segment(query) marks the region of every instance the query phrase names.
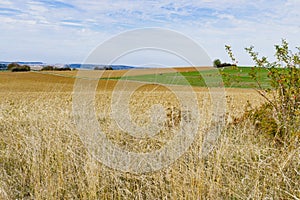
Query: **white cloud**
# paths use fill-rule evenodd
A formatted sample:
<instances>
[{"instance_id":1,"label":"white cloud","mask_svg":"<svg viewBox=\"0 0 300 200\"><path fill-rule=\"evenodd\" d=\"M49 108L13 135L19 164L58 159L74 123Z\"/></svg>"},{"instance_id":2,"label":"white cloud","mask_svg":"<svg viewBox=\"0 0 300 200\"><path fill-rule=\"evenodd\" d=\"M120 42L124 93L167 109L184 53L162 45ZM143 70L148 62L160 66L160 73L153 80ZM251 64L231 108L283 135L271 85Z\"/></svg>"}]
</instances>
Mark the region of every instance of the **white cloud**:
<instances>
[{"instance_id":1,"label":"white cloud","mask_svg":"<svg viewBox=\"0 0 300 200\"><path fill-rule=\"evenodd\" d=\"M272 55L273 44L280 42L280 38L286 38L294 46L299 46L300 25L300 0L275 0L271 2L266 0L249 1L245 0L188 0L174 1L169 0L147 1L125 1L91 0L87 1L79 0L59 0L55 1L43 0L22 1L18 0L1 0L0 7L4 9L0 16L0 30L3 37L10 41L19 41L18 45L5 42L0 47L1 56L0 60L19 59L40 59L35 55L46 61L56 60L69 62L74 61L80 61L87 55L89 51L110 36L130 29L148 27L159 27L173 29L181 32L193 38L204 47L212 58L219 57L227 60L224 49L224 44L230 44L239 51L242 63L249 64L249 57L241 53L244 47L252 44ZM8 9L21 10L16 14L10 14ZM18 52L14 49L27 49Z\"/></svg>"},{"instance_id":2,"label":"white cloud","mask_svg":"<svg viewBox=\"0 0 300 200\"><path fill-rule=\"evenodd\" d=\"M1 6L8 6L13 5L11 4L13 3L8 0L2 0L0 3Z\"/></svg>"}]
</instances>

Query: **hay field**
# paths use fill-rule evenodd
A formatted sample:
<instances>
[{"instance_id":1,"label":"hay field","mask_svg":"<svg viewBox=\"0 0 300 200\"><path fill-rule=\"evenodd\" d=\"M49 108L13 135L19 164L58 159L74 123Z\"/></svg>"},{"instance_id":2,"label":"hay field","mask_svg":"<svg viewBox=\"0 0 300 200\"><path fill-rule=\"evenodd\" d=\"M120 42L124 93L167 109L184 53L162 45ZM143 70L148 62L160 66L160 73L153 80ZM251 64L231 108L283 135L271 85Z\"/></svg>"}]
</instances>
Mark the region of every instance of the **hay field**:
<instances>
[{"instance_id":1,"label":"hay field","mask_svg":"<svg viewBox=\"0 0 300 200\"><path fill-rule=\"evenodd\" d=\"M59 72L62 76L32 72L26 73L18 73L0 72L0 199L296 199L300 197L299 177L300 169L299 147L292 148L287 151L279 148L274 148L268 139L258 134L254 126L247 120L234 124L234 118L242 115L248 102L254 107L262 103L262 99L253 91L249 89L226 89L226 114L213 119L211 106L212 101L206 88L193 88L201 118L199 122L198 133L193 143L185 153L175 162L159 171L137 174L125 172L110 168L99 162L88 152L80 138L72 110L73 102L72 95L75 79L67 75L74 72ZM107 138L114 144L128 151L139 152L150 152L162 148L179 128L181 121L182 109L179 101L173 91L187 91L186 86L173 86L167 87L151 84L140 87L137 82L122 82L130 93L130 99L129 108L132 121L139 126L150 124L151 118L149 111L154 104L159 104L164 108L167 115L162 124L163 128L161 132L152 138L138 139L121 130L111 117L113 95L116 90L117 80L101 80L98 84L95 99L95 108L97 120ZM208 129L219 120L225 120L227 126L222 132L210 153L204 157L202 149ZM189 103L188 97L185 101Z\"/></svg>"}]
</instances>

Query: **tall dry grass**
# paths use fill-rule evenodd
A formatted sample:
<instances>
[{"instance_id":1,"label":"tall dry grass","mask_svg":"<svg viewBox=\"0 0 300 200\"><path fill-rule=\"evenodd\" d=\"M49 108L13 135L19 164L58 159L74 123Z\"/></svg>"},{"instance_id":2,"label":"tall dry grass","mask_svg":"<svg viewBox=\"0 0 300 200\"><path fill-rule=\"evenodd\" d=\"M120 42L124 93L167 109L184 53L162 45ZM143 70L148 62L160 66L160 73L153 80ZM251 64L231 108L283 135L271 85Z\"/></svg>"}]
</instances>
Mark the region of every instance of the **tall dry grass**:
<instances>
[{"instance_id":1,"label":"tall dry grass","mask_svg":"<svg viewBox=\"0 0 300 200\"><path fill-rule=\"evenodd\" d=\"M270 139L263 135L259 134L253 124L247 119L236 124L228 124L227 128L223 130L213 150L205 157L201 157L202 145L201 131L187 152L171 165L160 171L142 174L136 174L121 172L107 167L97 161L89 154L79 138L72 114L72 96L70 92L64 92L62 87L62 91L52 92L35 92L1 93L0 114L0 199L300 199L300 147L296 142L285 148L276 146ZM234 94L229 97L228 107L231 113L242 112L245 101L238 103L241 93ZM98 109L102 109L110 101L109 94L100 93L97 97ZM105 124L106 116L99 116L99 122ZM203 101L205 94L199 93L199 102ZM118 142L120 138L112 138ZM112 136L119 137L117 133ZM250 94L247 98L254 96Z\"/></svg>"}]
</instances>

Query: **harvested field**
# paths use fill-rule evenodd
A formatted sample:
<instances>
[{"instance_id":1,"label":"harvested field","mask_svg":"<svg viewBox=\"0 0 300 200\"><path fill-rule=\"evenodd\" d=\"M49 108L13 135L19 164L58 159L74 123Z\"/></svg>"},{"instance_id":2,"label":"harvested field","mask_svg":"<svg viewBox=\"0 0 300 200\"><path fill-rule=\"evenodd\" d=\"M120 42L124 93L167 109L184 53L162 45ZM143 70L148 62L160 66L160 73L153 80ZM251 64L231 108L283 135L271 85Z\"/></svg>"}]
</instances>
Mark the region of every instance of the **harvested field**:
<instances>
[{"instance_id":1,"label":"harvested field","mask_svg":"<svg viewBox=\"0 0 300 200\"><path fill-rule=\"evenodd\" d=\"M115 80L100 80L96 88L94 109L99 126L111 143L126 151L138 153L145 153L159 150L174 138L180 127L183 120L193 119L186 116L177 94L188 94L180 96L187 105L194 103L200 114L197 130L197 134L191 146L177 160L157 171L141 173L135 173L125 172L109 167L98 161L88 152L80 136L80 132L76 123L76 114L72 111L74 104L74 84L76 79L67 76L76 72L58 72L61 76L31 72L27 73L14 73L4 72L0 74L0 199L163 199L244 199L248 198L261 199L266 198L285 199L300 195L300 189L297 183L299 176L299 158L294 156L300 153L298 148L285 152L279 149L273 149L267 139L256 134L254 125L247 121L233 126L234 118L242 115L248 102L254 107L260 105L263 101L255 91L250 89L226 89L225 115L212 114L212 97L221 96L217 91L211 96L207 88L195 87L191 88L196 98L191 100L191 93L187 93L189 86L165 86L154 84L144 84L136 82ZM132 122L139 126L151 127L156 119L162 119L160 132L152 137L139 138L129 134L128 130L116 123L113 117L119 117L123 121L122 114L126 111L126 107L118 107L116 115L112 115L114 104L122 104L123 95L129 95L129 116ZM229 128L224 130L214 143L213 147L204 157L203 150L210 128L218 125L223 119ZM155 105L160 105L166 113L161 116L151 116L151 109L156 109ZM107 76L119 76L118 72L105 72ZM76 102L84 105L86 98L82 95L82 101ZM94 91L86 91L87 95Z\"/></svg>"}]
</instances>

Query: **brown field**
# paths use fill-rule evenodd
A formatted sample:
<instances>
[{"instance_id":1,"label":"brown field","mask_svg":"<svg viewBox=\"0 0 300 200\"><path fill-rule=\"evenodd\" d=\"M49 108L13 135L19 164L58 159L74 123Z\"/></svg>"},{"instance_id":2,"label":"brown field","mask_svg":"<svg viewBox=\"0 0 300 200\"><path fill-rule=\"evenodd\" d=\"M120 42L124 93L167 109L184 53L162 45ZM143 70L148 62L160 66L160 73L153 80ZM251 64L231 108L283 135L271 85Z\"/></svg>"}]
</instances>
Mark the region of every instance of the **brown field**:
<instances>
[{"instance_id":1,"label":"brown field","mask_svg":"<svg viewBox=\"0 0 300 200\"><path fill-rule=\"evenodd\" d=\"M224 115L212 114L212 100L207 88L192 88L196 97L197 107L200 112L200 118L197 135L193 143L181 157L173 163L158 171L139 174L124 172L108 167L94 159L89 153L80 139L77 127L74 120L77 116L72 112L74 84L76 80L76 71L51 74L34 72L20 73L0 72L0 199L296 199L300 197L300 188L298 184L300 174L300 152L299 147L286 151L274 148L268 138L258 134L253 124L248 119L237 123L234 119L242 116L249 103L254 107L259 106L263 101L254 90L246 89L226 89L226 111ZM140 85L140 83L126 81L100 80L95 93L95 109L97 121L108 139L126 151L143 153L158 150L171 140L179 129L183 119L184 111L174 91L187 92L188 86L164 86L153 84ZM112 118L111 113L114 100L112 94L124 91L129 92L130 100L128 106L132 122L140 126L150 125L151 116L149 112L155 104L162 105L167 115L162 124L162 130L152 138L135 138L120 128ZM226 125L218 139L213 141L213 150L203 157L203 147L207 138L207 132L225 120ZM124 75L127 71L105 71L102 77L114 77ZM151 69L130 72L134 75L151 73ZM189 96L183 96L185 103L193 102ZM124 86L123 90L118 90L117 84ZM80 103L85 104L85 96ZM126 112L121 108L116 112ZM176 70L195 70L191 69L174 69ZM170 70L159 70L163 73Z\"/></svg>"}]
</instances>

